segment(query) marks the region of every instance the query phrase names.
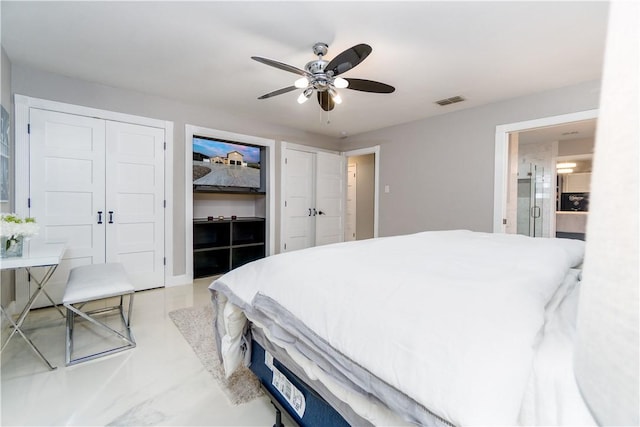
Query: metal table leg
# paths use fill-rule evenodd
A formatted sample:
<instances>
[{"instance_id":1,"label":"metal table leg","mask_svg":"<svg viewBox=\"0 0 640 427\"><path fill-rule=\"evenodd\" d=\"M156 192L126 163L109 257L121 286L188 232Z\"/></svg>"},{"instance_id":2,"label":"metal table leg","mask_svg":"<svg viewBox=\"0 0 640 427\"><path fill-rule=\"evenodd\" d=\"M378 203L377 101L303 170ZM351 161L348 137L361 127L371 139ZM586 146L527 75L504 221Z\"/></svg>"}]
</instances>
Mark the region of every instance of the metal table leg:
<instances>
[{"instance_id":1,"label":"metal table leg","mask_svg":"<svg viewBox=\"0 0 640 427\"><path fill-rule=\"evenodd\" d=\"M57 264L48 267L42 279L39 282L31 273L30 268L26 268L28 274L37 285L37 289L31 297L18 317L16 323L6 312L4 307L0 306L0 310L9 321L13 330L7 339L2 345L0 351L3 351L9 342L17 333L23 338L34 352L43 360L50 370L54 370L55 369L33 343L25 334L22 329L23 324L25 319L38 296L43 292L45 295L63 317L65 316L58 306L46 292L44 287L55 271L57 267Z\"/></svg>"}]
</instances>

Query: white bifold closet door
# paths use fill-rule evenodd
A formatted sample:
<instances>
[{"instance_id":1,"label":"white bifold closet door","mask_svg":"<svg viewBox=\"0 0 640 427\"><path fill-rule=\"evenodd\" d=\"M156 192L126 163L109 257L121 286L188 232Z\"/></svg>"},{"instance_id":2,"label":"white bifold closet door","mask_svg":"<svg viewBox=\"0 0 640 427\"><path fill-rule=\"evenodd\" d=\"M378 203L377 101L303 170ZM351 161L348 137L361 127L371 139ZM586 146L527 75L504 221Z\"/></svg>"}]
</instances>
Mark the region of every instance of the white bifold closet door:
<instances>
[{"instance_id":1,"label":"white bifold closet door","mask_svg":"<svg viewBox=\"0 0 640 427\"><path fill-rule=\"evenodd\" d=\"M164 286L164 215L165 211L164 190L164 129L117 122L106 122L106 177L105 181L106 195L106 262L116 261L123 263L128 275L138 290Z\"/></svg>"},{"instance_id":2,"label":"white bifold closet door","mask_svg":"<svg viewBox=\"0 0 640 427\"><path fill-rule=\"evenodd\" d=\"M290 251L315 246L315 219L313 215L313 208L315 204L314 195L314 161L315 157L313 153L303 151L288 149L286 154L285 173L285 201L284 205L285 225L284 235L285 241L284 247L285 251Z\"/></svg>"},{"instance_id":3,"label":"white bifold closet door","mask_svg":"<svg viewBox=\"0 0 640 427\"><path fill-rule=\"evenodd\" d=\"M298 250L310 247L343 241L344 191L344 158L337 154L321 152L312 152L294 149L286 149L284 172L285 185L284 204L284 251Z\"/></svg>"},{"instance_id":4,"label":"white bifold closet door","mask_svg":"<svg viewBox=\"0 0 640 427\"><path fill-rule=\"evenodd\" d=\"M30 179L29 188L30 216L35 217L40 226L40 234L35 238L48 242L67 241L67 249L63 261L47 286L47 290L56 302L61 301L69 270L76 266L96 263L121 262L138 290L164 286L164 129L155 128L31 108L30 113ZM29 289L28 295L17 295L18 304L29 295L34 289ZM48 301L42 297L35 306L47 305ZM18 286L16 290L27 289L30 286Z\"/></svg>"},{"instance_id":5,"label":"white bifold closet door","mask_svg":"<svg viewBox=\"0 0 640 427\"><path fill-rule=\"evenodd\" d=\"M344 196L345 181L344 158L336 154L321 152L316 153L316 202L317 210L315 235L316 237L316 246L340 242L344 240L343 224L344 222L344 210L345 194Z\"/></svg>"}]
</instances>

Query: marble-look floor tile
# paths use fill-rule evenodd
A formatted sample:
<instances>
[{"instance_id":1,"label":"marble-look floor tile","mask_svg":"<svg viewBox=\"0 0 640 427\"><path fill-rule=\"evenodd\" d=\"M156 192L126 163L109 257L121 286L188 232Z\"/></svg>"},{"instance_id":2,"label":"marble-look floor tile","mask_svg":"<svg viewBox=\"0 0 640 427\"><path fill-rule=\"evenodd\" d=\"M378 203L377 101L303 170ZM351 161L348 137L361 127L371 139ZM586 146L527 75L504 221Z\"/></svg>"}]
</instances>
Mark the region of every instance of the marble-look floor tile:
<instances>
[{"instance_id":1,"label":"marble-look floor tile","mask_svg":"<svg viewBox=\"0 0 640 427\"><path fill-rule=\"evenodd\" d=\"M108 426L272 426L275 418L274 410L266 396L242 405L231 405L217 383L205 368L169 317L169 312L180 308L210 304L208 285L211 280L199 280L190 285L136 292L132 328L138 345L135 349L69 367L64 367L65 335L65 322L53 308L33 310L25 321L26 331L35 344L57 369L50 372L19 337L14 337L2 353L1 382L1 425L6 426Z\"/></svg>"}]
</instances>

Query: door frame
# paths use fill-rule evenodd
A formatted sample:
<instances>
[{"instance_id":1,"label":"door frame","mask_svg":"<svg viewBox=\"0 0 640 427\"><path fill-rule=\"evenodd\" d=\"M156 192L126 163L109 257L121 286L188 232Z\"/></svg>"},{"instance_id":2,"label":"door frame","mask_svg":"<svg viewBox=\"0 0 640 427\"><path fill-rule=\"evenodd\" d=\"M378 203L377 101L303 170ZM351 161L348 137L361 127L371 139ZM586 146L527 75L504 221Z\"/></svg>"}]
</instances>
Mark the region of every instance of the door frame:
<instances>
[{"instance_id":1,"label":"door frame","mask_svg":"<svg viewBox=\"0 0 640 427\"><path fill-rule=\"evenodd\" d=\"M337 151L283 141L280 142L280 157L279 161L280 169L280 196L278 202L280 207L279 222L279 253L285 252L284 247L286 238L286 219L283 212L284 204L284 199L286 192L285 160L287 154L287 150L289 149L313 153L323 152L333 154L341 155L344 153ZM346 177L346 168L343 176Z\"/></svg>"},{"instance_id":2,"label":"door frame","mask_svg":"<svg viewBox=\"0 0 640 427\"><path fill-rule=\"evenodd\" d=\"M346 183L345 198L344 221L344 241L352 241L356 240L357 236L357 172L357 163L348 163L348 158L345 158L347 170ZM352 236L347 236L347 226L350 211L352 212L353 222L355 223ZM352 191L355 196L351 202L349 197L350 183L354 184L353 185ZM353 166L353 171L351 170L351 166ZM349 209L351 205L353 208ZM353 179L352 180L352 174L353 172Z\"/></svg>"},{"instance_id":3,"label":"door frame","mask_svg":"<svg viewBox=\"0 0 640 427\"><path fill-rule=\"evenodd\" d=\"M193 155L193 135L215 138L260 146L266 148L266 176L265 215L266 213L265 257L274 254L275 216L274 190L275 186L275 170L274 166L275 154L275 140L254 136L194 125L185 124L185 177L185 202L184 211L185 217L184 232L186 244L186 260L185 269L189 284L193 281Z\"/></svg>"},{"instance_id":4,"label":"door frame","mask_svg":"<svg viewBox=\"0 0 640 427\"><path fill-rule=\"evenodd\" d=\"M175 280L173 269L173 248L174 244L173 223L173 209L174 205L173 188L173 151L174 147L173 134L174 122L150 118L54 101L15 94L14 98L15 110L15 178L14 209L15 213L21 216L27 216L29 209L28 205L29 191L29 123L30 109L35 108L76 115L92 117L106 120L122 122L164 129L166 145L164 163L164 196L166 203L164 215L164 256L167 261L164 270L164 285L181 284L182 280Z\"/></svg>"},{"instance_id":5,"label":"door frame","mask_svg":"<svg viewBox=\"0 0 640 427\"><path fill-rule=\"evenodd\" d=\"M599 109L593 109L578 112L559 115L501 125L496 126L495 137L495 153L494 186L493 233L505 233L505 227L504 221L507 217L507 199L509 172L509 134L515 132L521 132L546 127L560 125L567 123L593 119L598 119Z\"/></svg>"},{"instance_id":6,"label":"door frame","mask_svg":"<svg viewBox=\"0 0 640 427\"><path fill-rule=\"evenodd\" d=\"M369 154L374 154L374 213L373 211L374 219L374 238L379 237L379 181L380 159L380 145L369 147L347 151L342 153L345 157L345 158ZM345 190L345 204L346 202L346 188ZM349 162L345 161L345 165ZM345 176L346 174L346 168L345 170Z\"/></svg>"}]
</instances>

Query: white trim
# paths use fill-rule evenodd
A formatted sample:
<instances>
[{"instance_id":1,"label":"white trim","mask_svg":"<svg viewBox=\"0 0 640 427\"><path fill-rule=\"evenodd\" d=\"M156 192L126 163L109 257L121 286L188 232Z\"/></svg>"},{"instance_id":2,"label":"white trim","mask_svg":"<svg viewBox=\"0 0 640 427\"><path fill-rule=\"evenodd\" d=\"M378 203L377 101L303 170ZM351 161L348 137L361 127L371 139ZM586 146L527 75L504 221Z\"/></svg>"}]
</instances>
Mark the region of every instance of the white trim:
<instances>
[{"instance_id":1,"label":"white trim","mask_svg":"<svg viewBox=\"0 0 640 427\"><path fill-rule=\"evenodd\" d=\"M182 275L178 275L170 277L167 277L165 284L165 287L170 287L186 285L191 285L193 281L193 276L189 277L186 273Z\"/></svg>"},{"instance_id":2,"label":"white trim","mask_svg":"<svg viewBox=\"0 0 640 427\"><path fill-rule=\"evenodd\" d=\"M275 177L275 140L209 128L186 124L185 129L185 241L186 257L185 276L189 282L193 282L193 229L192 225L193 213L193 180L192 139L194 134L203 136L240 142L266 147L267 154L266 195L266 223L267 227L265 239L265 255L269 256L275 253L275 208L274 199Z\"/></svg>"},{"instance_id":3,"label":"white trim","mask_svg":"<svg viewBox=\"0 0 640 427\"><path fill-rule=\"evenodd\" d=\"M283 253L285 244L286 218L285 219L284 207L286 191L285 166L285 162L287 151L291 146L297 146L297 144L288 143L285 141L281 141L280 146L280 187L279 200L280 206L279 229L280 233L279 240L279 253Z\"/></svg>"},{"instance_id":4,"label":"white trim","mask_svg":"<svg viewBox=\"0 0 640 427\"><path fill-rule=\"evenodd\" d=\"M316 147L310 146L294 143L282 141L283 152L285 148L313 153L323 152L328 153L340 155L342 152Z\"/></svg>"},{"instance_id":5,"label":"white trim","mask_svg":"<svg viewBox=\"0 0 640 427\"><path fill-rule=\"evenodd\" d=\"M174 239L173 232L174 216L173 212L174 206L173 178L174 136L174 123L170 121L164 121L166 149L165 147L164 186L164 195L166 203L164 215L165 221L165 254L164 256L166 261L165 270L165 287L168 283L172 283L177 279L174 275Z\"/></svg>"},{"instance_id":6,"label":"white trim","mask_svg":"<svg viewBox=\"0 0 640 427\"><path fill-rule=\"evenodd\" d=\"M89 107L30 97L16 94L14 100L16 105L25 103L28 108L35 108L71 114L98 118L102 119L129 123L159 128L165 128L167 121L156 119L123 113L116 112Z\"/></svg>"},{"instance_id":7,"label":"white trim","mask_svg":"<svg viewBox=\"0 0 640 427\"><path fill-rule=\"evenodd\" d=\"M380 149L380 145L347 151L342 153L345 157L357 156L369 154L374 154L374 229L374 238L379 236L379 191Z\"/></svg>"},{"instance_id":8,"label":"white trim","mask_svg":"<svg viewBox=\"0 0 640 427\"><path fill-rule=\"evenodd\" d=\"M496 126L495 139L495 159L494 182L494 201L493 232L502 233L506 230L502 220L506 217L508 170L508 149L509 133L513 132L517 132L558 125L573 122L598 118L598 109L593 109L584 111L507 124Z\"/></svg>"},{"instance_id":9,"label":"white trim","mask_svg":"<svg viewBox=\"0 0 640 427\"><path fill-rule=\"evenodd\" d=\"M167 147L165 153L165 198L167 205L165 212L165 256L167 260L164 277L165 282L174 281L173 274L173 198L173 122L82 106L41 99L17 94L14 96L15 112L15 211L18 215L28 216L29 180L29 135L26 128L30 122L30 108L34 108L127 123L159 128L164 130Z\"/></svg>"}]
</instances>

